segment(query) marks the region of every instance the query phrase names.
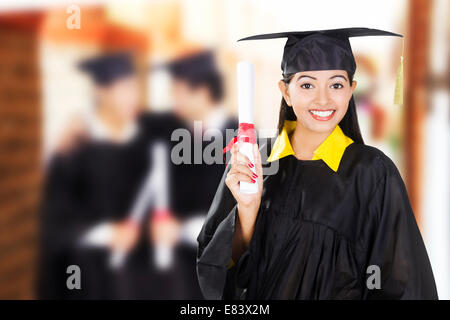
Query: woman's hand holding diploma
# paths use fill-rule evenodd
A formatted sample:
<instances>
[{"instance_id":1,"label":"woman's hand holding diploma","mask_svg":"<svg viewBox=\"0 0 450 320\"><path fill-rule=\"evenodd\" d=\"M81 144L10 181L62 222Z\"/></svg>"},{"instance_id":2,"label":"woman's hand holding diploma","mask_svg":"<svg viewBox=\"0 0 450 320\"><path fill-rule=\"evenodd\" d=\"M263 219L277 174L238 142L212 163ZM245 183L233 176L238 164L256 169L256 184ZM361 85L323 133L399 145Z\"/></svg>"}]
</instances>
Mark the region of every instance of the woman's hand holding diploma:
<instances>
[{"instance_id":1,"label":"woman's hand holding diploma","mask_svg":"<svg viewBox=\"0 0 450 320\"><path fill-rule=\"evenodd\" d=\"M139 225L132 221L126 220L113 224L113 231L110 243L110 247L115 250L123 251L127 252L131 250L136 244L138 240L139 236Z\"/></svg>"},{"instance_id":2,"label":"woman's hand holding diploma","mask_svg":"<svg viewBox=\"0 0 450 320\"><path fill-rule=\"evenodd\" d=\"M237 202L238 218L236 222L236 226L233 241L233 260L237 262L237 259L248 246L252 237L255 223L260 206L263 187L263 176L260 152L257 144L253 144L253 155L256 162L252 163L249 158L239 152L239 141L233 145L231 152L231 158L230 160L231 168L226 177L225 183L232 193ZM253 194L248 194L240 192L240 181L252 183L258 181L258 192ZM256 175L250 169L253 165L256 170Z\"/></svg>"}]
</instances>

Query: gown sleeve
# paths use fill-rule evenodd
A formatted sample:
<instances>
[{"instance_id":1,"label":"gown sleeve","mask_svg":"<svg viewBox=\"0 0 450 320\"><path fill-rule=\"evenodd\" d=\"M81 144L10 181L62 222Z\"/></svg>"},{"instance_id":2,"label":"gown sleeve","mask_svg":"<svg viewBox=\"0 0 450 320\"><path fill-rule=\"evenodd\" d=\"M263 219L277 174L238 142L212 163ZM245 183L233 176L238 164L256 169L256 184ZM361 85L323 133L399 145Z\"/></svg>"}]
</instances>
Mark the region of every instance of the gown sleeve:
<instances>
[{"instance_id":1,"label":"gown sleeve","mask_svg":"<svg viewBox=\"0 0 450 320\"><path fill-rule=\"evenodd\" d=\"M370 242L368 260L366 267L373 266L379 267L380 275L380 288L369 289L366 281L364 288L363 299L437 299L437 291L431 266L422 237L415 219L404 183L395 165L388 157L384 156L382 160L383 173L378 182L369 206L369 212L374 218L372 238ZM375 273L371 271L366 274L367 282L369 276Z\"/></svg>"},{"instance_id":2,"label":"gown sleeve","mask_svg":"<svg viewBox=\"0 0 450 320\"><path fill-rule=\"evenodd\" d=\"M209 210L203 226L197 238L197 275L200 287L204 298L209 300L232 299L241 299L245 293L252 264L251 260L254 243L253 236L248 247L240 257L238 261L232 261L232 243L237 215L237 204L231 192L225 184L225 179L231 167L229 163L225 170ZM258 144L260 147L263 169L264 170L267 155L271 148L270 140L264 139L258 139Z\"/></svg>"},{"instance_id":3,"label":"gown sleeve","mask_svg":"<svg viewBox=\"0 0 450 320\"><path fill-rule=\"evenodd\" d=\"M231 167L229 164L224 172L202 228L197 238L198 245L197 250L197 274L200 287L204 298L210 300L219 300L223 298L223 293L227 276L228 270L236 268L231 258L232 250L232 242L236 218L237 204L231 192L225 184L225 179Z\"/></svg>"},{"instance_id":4,"label":"gown sleeve","mask_svg":"<svg viewBox=\"0 0 450 320\"><path fill-rule=\"evenodd\" d=\"M57 156L51 161L46 179L46 183L43 194L42 217L47 236L51 237L54 245L64 249L77 244L84 233L98 223L84 203L85 203L82 179L84 176L82 161L83 154L74 152L74 154L64 157Z\"/></svg>"},{"instance_id":5,"label":"gown sleeve","mask_svg":"<svg viewBox=\"0 0 450 320\"><path fill-rule=\"evenodd\" d=\"M40 299L53 299L62 297L65 290L66 266L63 260L66 254L72 251L75 246L80 235L93 225L81 204L78 197L80 190L77 182L79 175L78 168L78 164L73 162L74 158L67 156L55 155L50 161L46 171L44 189L42 195L42 202L40 212L40 253L37 292Z\"/></svg>"}]
</instances>

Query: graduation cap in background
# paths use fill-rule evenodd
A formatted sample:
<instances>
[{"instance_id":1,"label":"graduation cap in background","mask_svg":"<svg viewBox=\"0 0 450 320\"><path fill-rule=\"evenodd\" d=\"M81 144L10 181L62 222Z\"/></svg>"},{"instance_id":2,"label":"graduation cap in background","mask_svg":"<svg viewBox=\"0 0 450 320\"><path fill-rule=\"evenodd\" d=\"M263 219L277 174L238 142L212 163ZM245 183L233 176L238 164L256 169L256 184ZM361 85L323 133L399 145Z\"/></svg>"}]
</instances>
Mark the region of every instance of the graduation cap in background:
<instances>
[{"instance_id":1,"label":"graduation cap in background","mask_svg":"<svg viewBox=\"0 0 450 320\"><path fill-rule=\"evenodd\" d=\"M281 64L281 68L284 76L304 71L323 70L347 70L350 74L354 74L356 69L356 63L352 51L349 39L350 37L369 36L392 36L403 37L402 35L382 30L366 28L342 28L340 29L317 30L311 31L289 32L274 33L257 35L240 39L237 41L252 40L258 40L280 38L287 38ZM402 95L403 89L403 48L400 65L397 72L394 104L403 104L403 99Z\"/></svg>"},{"instance_id":2,"label":"graduation cap in background","mask_svg":"<svg viewBox=\"0 0 450 320\"><path fill-rule=\"evenodd\" d=\"M127 52L122 52L118 53L111 53L89 58L82 61L78 64L79 69L88 73L91 75L95 83L102 86L106 86L123 77L125 77L135 73L135 69L133 63L131 54Z\"/></svg>"},{"instance_id":3,"label":"graduation cap in background","mask_svg":"<svg viewBox=\"0 0 450 320\"><path fill-rule=\"evenodd\" d=\"M189 81L197 81L201 79L209 77L209 76L219 74L219 71L216 64L214 53L210 50L205 50L198 52L189 54L175 59L166 63L156 65L151 68L153 70L157 70L161 68L166 68L174 78L181 79L185 79Z\"/></svg>"}]
</instances>

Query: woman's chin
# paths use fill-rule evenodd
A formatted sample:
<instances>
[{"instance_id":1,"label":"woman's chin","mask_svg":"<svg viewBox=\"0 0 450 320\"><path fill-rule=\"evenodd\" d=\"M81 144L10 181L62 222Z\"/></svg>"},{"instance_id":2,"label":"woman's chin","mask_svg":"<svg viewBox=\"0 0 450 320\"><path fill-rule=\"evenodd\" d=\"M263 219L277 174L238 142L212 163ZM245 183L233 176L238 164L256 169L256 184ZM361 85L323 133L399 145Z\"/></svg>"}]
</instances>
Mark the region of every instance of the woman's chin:
<instances>
[{"instance_id":1,"label":"woman's chin","mask_svg":"<svg viewBox=\"0 0 450 320\"><path fill-rule=\"evenodd\" d=\"M332 131L335 127L337 123L333 122L328 122L326 123L322 122L316 123L319 121L314 121L314 123L309 123L307 126L308 129L313 132L318 133L328 133Z\"/></svg>"}]
</instances>

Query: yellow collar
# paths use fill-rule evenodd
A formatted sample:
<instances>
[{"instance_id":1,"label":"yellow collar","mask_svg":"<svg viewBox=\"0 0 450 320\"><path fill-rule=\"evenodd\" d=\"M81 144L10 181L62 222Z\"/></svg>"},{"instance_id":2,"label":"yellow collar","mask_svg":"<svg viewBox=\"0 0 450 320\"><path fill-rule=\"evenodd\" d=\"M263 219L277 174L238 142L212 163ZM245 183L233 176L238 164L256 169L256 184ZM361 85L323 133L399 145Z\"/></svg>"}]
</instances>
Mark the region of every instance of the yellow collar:
<instances>
[{"instance_id":1,"label":"yellow collar","mask_svg":"<svg viewBox=\"0 0 450 320\"><path fill-rule=\"evenodd\" d=\"M338 124L332 132L320 145L314 152L313 160L317 160L322 159L333 171L337 172L341 159L347 146L354 142L353 140L344 134ZM296 125L296 121L285 120L282 131L277 138L272 149L272 151L267 161L270 162L274 161L289 155L295 155L289 139L289 134L294 131Z\"/></svg>"}]
</instances>

